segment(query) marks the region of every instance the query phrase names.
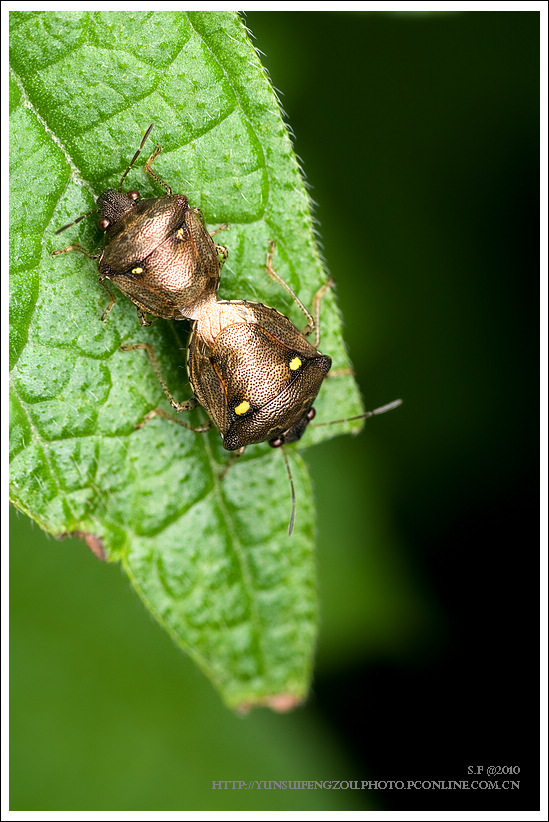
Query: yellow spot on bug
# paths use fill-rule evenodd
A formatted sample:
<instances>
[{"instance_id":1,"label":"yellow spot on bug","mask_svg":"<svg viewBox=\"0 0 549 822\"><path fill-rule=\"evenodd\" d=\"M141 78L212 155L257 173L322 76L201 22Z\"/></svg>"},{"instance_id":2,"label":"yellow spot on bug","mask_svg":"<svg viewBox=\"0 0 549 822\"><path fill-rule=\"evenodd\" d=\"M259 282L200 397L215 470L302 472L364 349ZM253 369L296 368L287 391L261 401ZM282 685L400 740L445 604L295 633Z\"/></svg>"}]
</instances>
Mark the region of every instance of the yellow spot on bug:
<instances>
[{"instance_id":1,"label":"yellow spot on bug","mask_svg":"<svg viewBox=\"0 0 549 822\"><path fill-rule=\"evenodd\" d=\"M185 233L183 228L179 228L177 232L176 231L176 235L180 240L184 240L185 238Z\"/></svg>"},{"instance_id":2,"label":"yellow spot on bug","mask_svg":"<svg viewBox=\"0 0 549 822\"><path fill-rule=\"evenodd\" d=\"M295 370L299 369L302 364L302 363L301 359L297 356L296 356L289 362L289 367L291 370Z\"/></svg>"},{"instance_id":3,"label":"yellow spot on bug","mask_svg":"<svg viewBox=\"0 0 549 822\"><path fill-rule=\"evenodd\" d=\"M235 407L235 412L237 415L241 415L246 413L250 408L250 404L246 401L242 401L239 405Z\"/></svg>"},{"instance_id":4,"label":"yellow spot on bug","mask_svg":"<svg viewBox=\"0 0 549 822\"><path fill-rule=\"evenodd\" d=\"M143 273L143 268L139 267L135 267L137 268L132 269L132 273L138 275Z\"/></svg>"}]
</instances>

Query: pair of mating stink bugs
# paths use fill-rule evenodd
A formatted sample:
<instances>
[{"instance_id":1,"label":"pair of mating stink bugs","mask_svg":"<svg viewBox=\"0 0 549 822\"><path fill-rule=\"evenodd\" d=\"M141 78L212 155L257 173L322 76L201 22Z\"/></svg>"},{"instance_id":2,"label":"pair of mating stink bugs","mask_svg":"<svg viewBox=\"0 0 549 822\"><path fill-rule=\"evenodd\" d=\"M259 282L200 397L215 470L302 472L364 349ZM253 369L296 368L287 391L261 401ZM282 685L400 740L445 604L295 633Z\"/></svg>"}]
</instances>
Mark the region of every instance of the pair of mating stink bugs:
<instances>
[{"instance_id":1,"label":"pair of mating stink bugs","mask_svg":"<svg viewBox=\"0 0 549 822\"><path fill-rule=\"evenodd\" d=\"M124 350L145 349L170 404L177 411L188 411L201 404L221 434L225 450L241 453L247 445L268 441L273 448L299 440L315 414L313 403L331 366L331 358L318 352L320 301L332 282L323 285L313 300L314 319L286 282L271 267L275 242L271 242L266 268L269 275L289 293L308 321L300 332L290 320L273 308L245 300L217 300L221 268L228 254L226 247L217 245L206 229L200 210L190 207L186 196L174 193L151 167L161 150L159 145L144 165L146 173L167 191L164 196L141 200L138 191L122 192L123 181L138 157L152 129L152 123L116 189L107 190L98 197L96 208L55 232L60 233L95 211L100 212L99 228L105 232L106 244L101 252L93 255L77 243L52 253L56 256L74 249L97 261L100 281L110 280L135 303L142 324L147 324L146 313L165 319L188 319L194 322L187 353L189 381L197 399L177 403L161 375L153 348L147 344L125 345ZM294 526L295 496L288 461L284 452L292 490L292 511L289 534ZM380 414L401 403L397 401L352 419ZM198 433L210 429L211 423L195 427L178 419L178 423ZM149 413L142 424L153 416L173 417L158 409ZM103 315L103 320L117 298L109 291L111 300ZM315 331L314 346L305 338Z\"/></svg>"}]
</instances>

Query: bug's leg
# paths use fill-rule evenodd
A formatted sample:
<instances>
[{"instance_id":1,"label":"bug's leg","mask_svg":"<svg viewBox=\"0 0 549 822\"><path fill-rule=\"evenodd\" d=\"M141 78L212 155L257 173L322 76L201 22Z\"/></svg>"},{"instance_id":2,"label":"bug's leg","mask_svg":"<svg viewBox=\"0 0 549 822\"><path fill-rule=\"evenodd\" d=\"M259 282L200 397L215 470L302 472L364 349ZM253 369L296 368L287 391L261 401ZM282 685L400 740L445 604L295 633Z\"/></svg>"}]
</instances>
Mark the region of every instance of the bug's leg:
<instances>
[{"instance_id":1,"label":"bug's leg","mask_svg":"<svg viewBox=\"0 0 549 822\"><path fill-rule=\"evenodd\" d=\"M110 300L101 317L101 321L104 321L107 315L115 304L117 300L115 295L107 285L105 282L105 278L100 277L99 280L100 285L103 287L108 294L110 298Z\"/></svg>"},{"instance_id":2,"label":"bug's leg","mask_svg":"<svg viewBox=\"0 0 549 822\"><path fill-rule=\"evenodd\" d=\"M150 167L162 150L162 146L157 146L155 150L148 159L145 164L144 167L145 172L151 177L160 185L166 190L167 194L171 196L173 193L171 187Z\"/></svg>"},{"instance_id":3,"label":"bug's leg","mask_svg":"<svg viewBox=\"0 0 549 822\"><path fill-rule=\"evenodd\" d=\"M151 326L158 318L151 315L143 309L138 307L137 309L137 313L139 321L142 326L147 327ZM152 317L152 319L147 319L147 315Z\"/></svg>"},{"instance_id":4,"label":"bug's leg","mask_svg":"<svg viewBox=\"0 0 549 822\"><path fill-rule=\"evenodd\" d=\"M215 249L219 258L219 268L223 268L223 266L227 260L227 258L229 255L229 250L226 245L218 245L216 242Z\"/></svg>"},{"instance_id":5,"label":"bug's leg","mask_svg":"<svg viewBox=\"0 0 549 822\"><path fill-rule=\"evenodd\" d=\"M288 285L274 270L272 266L274 249L276 245L275 241L271 241L269 251L267 255L267 262L266 267L267 273L287 291L303 313L307 320L307 325L301 330L302 336L307 336L315 331L315 346L317 349L320 341L320 303L325 293L333 286L334 282L332 278L322 285L313 300L313 310L314 316L307 310L301 301Z\"/></svg>"},{"instance_id":6,"label":"bug's leg","mask_svg":"<svg viewBox=\"0 0 549 822\"><path fill-rule=\"evenodd\" d=\"M320 303L325 293L334 285L334 281L331 277L319 290L313 299L313 308L315 315L316 334L315 341L315 347L318 348L320 341ZM345 376L354 376L354 368L348 367L329 371L325 378L328 379Z\"/></svg>"},{"instance_id":7,"label":"bug's leg","mask_svg":"<svg viewBox=\"0 0 549 822\"><path fill-rule=\"evenodd\" d=\"M229 229L230 225L226 223L222 223L218 228L211 232L209 232L212 238L217 234L222 231Z\"/></svg>"},{"instance_id":8,"label":"bug's leg","mask_svg":"<svg viewBox=\"0 0 549 822\"><path fill-rule=\"evenodd\" d=\"M190 411L197 407L199 404L197 400L193 398L179 403L172 395L161 373L157 358L153 348L150 344L144 343L139 343L126 346L120 346L123 351L139 350L138 349L146 351L157 378L167 398L172 406L177 412ZM165 412L161 412L158 408L155 412L149 412L154 416L165 416ZM192 428L192 427L178 420L176 420L181 426ZM204 427L199 426L200 430Z\"/></svg>"},{"instance_id":9,"label":"bug's leg","mask_svg":"<svg viewBox=\"0 0 549 822\"><path fill-rule=\"evenodd\" d=\"M326 293L334 284L334 280L331 278L323 285L321 287L313 298L313 310L315 318L313 331L315 330L315 340L314 347L318 348L320 341L320 304L323 297ZM302 332L304 334L308 333L305 328Z\"/></svg>"},{"instance_id":10,"label":"bug's leg","mask_svg":"<svg viewBox=\"0 0 549 822\"><path fill-rule=\"evenodd\" d=\"M183 427L196 433L206 433L212 426L211 420L199 426L193 426L190 424L159 408L157 408L146 414L142 421L134 426L137 429L143 428L150 420L156 417L167 419ZM177 410L188 410L180 408ZM185 405L182 403L178 405Z\"/></svg>"},{"instance_id":11,"label":"bug's leg","mask_svg":"<svg viewBox=\"0 0 549 822\"><path fill-rule=\"evenodd\" d=\"M99 259L101 253L92 254L79 244L74 244L56 251L52 252L52 256L57 256L64 253L75 250L83 254L88 258L94 260ZM105 277L99 277L99 282L109 295L110 300L100 319L104 321L106 317L116 302L116 297L109 287L105 283Z\"/></svg>"},{"instance_id":12,"label":"bug's leg","mask_svg":"<svg viewBox=\"0 0 549 822\"><path fill-rule=\"evenodd\" d=\"M88 258L93 260L98 259L100 255L99 253L93 254L91 253L79 244L72 244L62 249L52 252L52 257L71 251L78 251L83 254ZM60 229L60 231L64 229Z\"/></svg>"},{"instance_id":13,"label":"bug's leg","mask_svg":"<svg viewBox=\"0 0 549 822\"><path fill-rule=\"evenodd\" d=\"M266 269L269 276L284 288L298 306L306 318L307 320L307 325L302 333L305 335L311 333L315 328L315 322L313 317L290 287L276 272L272 267L274 250L276 246L276 241L271 241L268 253L267 254Z\"/></svg>"},{"instance_id":14,"label":"bug's leg","mask_svg":"<svg viewBox=\"0 0 549 822\"><path fill-rule=\"evenodd\" d=\"M354 368L344 368L332 370L326 375L325 379L334 378L345 376L354 376L355 374Z\"/></svg>"},{"instance_id":15,"label":"bug's leg","mask_svg":"<svg viewBox=\"0 0 549 822\"><path fill-rule=\"evenodd\" d=\"M219 258L220 269L224 264L228 257L228 250L226 246L215 244L216 253L217 253Z\"/></svg>"},{"instance_id":16,"label":"bug's leg","mask_svg":"<svg viewBox=\"0 0 549 822\"><path fill-rule=\"evenodd\" d=\"M220 268L224 265L228 257L228 249L226 246L215 243L215 248L219 258ZM212 232L209 232L212 238L221 231L229 229L229 224L224 223Z\"/></svg>"},{"instance_id":17,"label":"bug's leg","mask_svg":"<svg viewBox=\"0 0 549 822\"><path fill-rule=\"evenodd\" d=\"M219 479L223 480L229 470L238 460L244 453L245 449L245 445L232 453L222 471L219 475Z\"/></svg>"}]
</instances>

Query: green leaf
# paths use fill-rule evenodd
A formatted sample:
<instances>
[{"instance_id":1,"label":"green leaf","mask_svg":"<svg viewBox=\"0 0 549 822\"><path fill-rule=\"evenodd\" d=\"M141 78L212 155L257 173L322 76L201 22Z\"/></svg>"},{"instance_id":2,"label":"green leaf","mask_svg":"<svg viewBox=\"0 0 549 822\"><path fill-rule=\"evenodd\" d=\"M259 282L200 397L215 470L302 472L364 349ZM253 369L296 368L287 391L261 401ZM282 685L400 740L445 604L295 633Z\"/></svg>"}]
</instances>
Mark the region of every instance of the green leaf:
<instances>
[{"instance_id":1,"label":"green leaf","mask_svg":"<svg viewBox=\"0 0 549 822\"><path fill-rule=\"evenodd\" d=\"M156 123L151 140L128 177L144 197L161 194L139 166L157 141L164 149L154 165L160 175L203 211L209 227L230 223L221 240L230 250L223 272L219 297L260 301L278 308L300 326L304 320L286 293L265 275L268 241L277 240L275 267L307 305L326 277L315 244L308 197L274 93L238 15L226 12L11 12L10 160L11 222L10 241L11 501L54 535L77 533L104 559L120 560L147 607L216 684L228 705L241 708L258 703L287 708L307 696L317 627L317 609L313 546L314 514L308 473L295 447L287 448L297 495L296 527L289 538L290 490L282 453L255 445L220 479L228 457L215 430L200 436L160 418L136 430L145 413L159 405L169 408L143 351L122 352L120 345L145 341L154 345L165 379L179 400L190 396L184 354L189 325L159 321L150 328L139 327L134 306L121 295L104 323L99 319L109 299L99 284L94 262L75 252L52 259L50 252L75 241L95 252L102 240L93 216L56 238L53 231L94 207L94 196L118 182L150 122ZM342 374L326 381L316 404L319 422L361 413L360 401L352 377ZM349 368L332 289L323 300L321 350L332 355L334 372ZM298 448L358 427L356 423L308 429ZM196 424L206 419L201 408L187 417Z\"/></svg>"}]
</instances>

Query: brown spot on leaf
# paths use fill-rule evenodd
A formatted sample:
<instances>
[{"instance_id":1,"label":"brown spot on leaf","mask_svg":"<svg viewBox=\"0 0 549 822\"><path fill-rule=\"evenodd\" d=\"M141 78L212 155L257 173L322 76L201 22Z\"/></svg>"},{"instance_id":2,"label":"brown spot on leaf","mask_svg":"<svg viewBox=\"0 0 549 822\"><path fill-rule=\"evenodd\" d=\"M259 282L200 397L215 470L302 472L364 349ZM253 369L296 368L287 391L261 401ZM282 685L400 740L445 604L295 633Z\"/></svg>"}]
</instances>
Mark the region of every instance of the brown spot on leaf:
<instances>
[{"instance_id":1,"label":"brown spot on leaf","mask_svg":"<svg viewBox=\"0 0 549 822\"><path fill-rule=\"evenodd\" d=\"M95 556L101 561L105 561L107 557L104 547L103 539L97 535L82 531L74 531L57 535L57 539L64 539L72 537L83 539Z\"/></svg>"},{"instance_id":2,"label":"brown spot on leaf","mask_svg":"<svg viewBox=\"0 0 549 822\"><path fill-rule=\"evenodd\" d=\"M253 707L268 707L278 713L286 713L294 709L303 703L303 698L294 694L288 693L282 693L268 696L252 701L244 702L237 706L236 711L243 715L247 714Z\"/></svg>"}]
</instances>

